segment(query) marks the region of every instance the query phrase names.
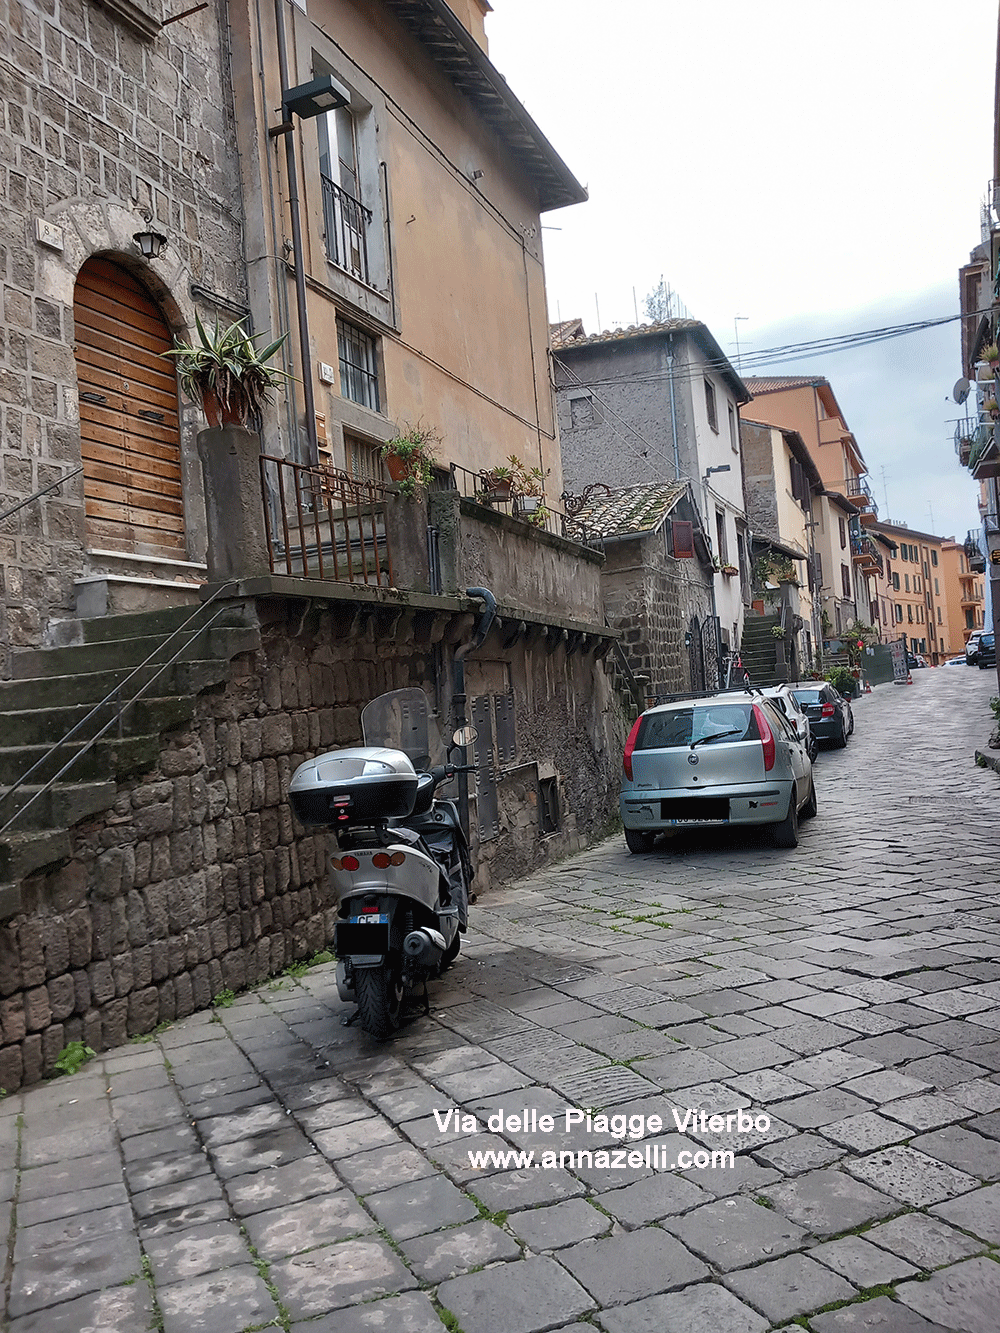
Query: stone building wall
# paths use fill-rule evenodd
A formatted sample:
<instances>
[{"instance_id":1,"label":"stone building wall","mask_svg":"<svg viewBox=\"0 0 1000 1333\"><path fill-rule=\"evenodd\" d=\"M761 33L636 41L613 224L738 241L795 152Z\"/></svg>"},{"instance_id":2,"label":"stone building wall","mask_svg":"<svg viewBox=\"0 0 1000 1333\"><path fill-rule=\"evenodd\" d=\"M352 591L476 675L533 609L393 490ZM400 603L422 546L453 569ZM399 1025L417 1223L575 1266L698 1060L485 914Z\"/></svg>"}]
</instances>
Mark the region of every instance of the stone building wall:
<instances>
[{"instance_id":1,"label":"stone building wall","mask_svg":"<svg viewBox=\"0 0 1000 1333\"><path fill-rule=\"evenodd\" d=\"M101 1050L206 1006L221 990L251 986L329 943L336 909L325 867L333 836L304 829L294 821L285 796L294 767L313 754L360 741L359 711L370 699L390 689L419 684L447 718L451 707L450 650L468 627L468 615L294 600L259 599L262 647L232 661L228 682L200 694L193 722L164 737L157 766L140 779L122 785L113 809L72 829L72 857L22 882L23 913L0 925L0 1086L10 1090L50 1072L60 1049L75 1039ZM599 837L614 816L623 724L595 651L567 652L567 643L536 637L505 648L496 632L465 662L469 697L510 683L516 699L517 769L499 778L500 836L477 847L480 889L534 869ZM555 778L564 815L561 830L541 838L535 808L538 778Z\"/></svg>"},{"instance_id":2,"label":"stone building wall","mask_svg":"<svg viewBox=\"0 0 1000 1333\"><path fill-rule=\"evenodd\" d=\"M192 283L244 307L246 286L242 266L238 160L232 131L226 57L215 5L145 37L103 6L83 0L46 0L36 5L10 0L8 38L0 55L0 310L0 512L79 466L80 456L72 306L75 277L86 258L99 252L131 267L160 301L169 326L178 332L193 327ZM82 477L78 476L0 525L0 677L7 676L10 648L37 644L50 617L71 613L73 581L85 567ZM190 560L204 557L204 515L199 513L200 480L191 424L184 429ZM144 209L169 242L163 257L148 264L140 258L131 236L145 227ZM202 302L203 317L233 318L232 311Z\"/></svg>"}]
</instances>

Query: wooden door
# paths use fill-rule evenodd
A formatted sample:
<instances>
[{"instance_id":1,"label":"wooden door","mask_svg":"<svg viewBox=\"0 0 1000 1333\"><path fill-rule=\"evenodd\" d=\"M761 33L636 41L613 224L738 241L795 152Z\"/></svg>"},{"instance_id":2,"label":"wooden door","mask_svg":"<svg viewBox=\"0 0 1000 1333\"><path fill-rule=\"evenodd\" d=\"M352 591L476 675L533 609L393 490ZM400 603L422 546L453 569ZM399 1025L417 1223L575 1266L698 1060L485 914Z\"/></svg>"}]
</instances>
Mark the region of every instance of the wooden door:
<instances>
[{"instance_id":1,"label":"wooden door","mask_svg":"<svg viewBox=\"0 0 1000 1333\"><path fill-rule=\"evenodd\" d=\"M181 475L179 421L176 375L172 362L162 355L173 343L159 306L133 275L107 257L89 259L79 272L74 292L75 350L80 406L80 423L88 549L186 559Z\"/></svg>"}]
</instances>

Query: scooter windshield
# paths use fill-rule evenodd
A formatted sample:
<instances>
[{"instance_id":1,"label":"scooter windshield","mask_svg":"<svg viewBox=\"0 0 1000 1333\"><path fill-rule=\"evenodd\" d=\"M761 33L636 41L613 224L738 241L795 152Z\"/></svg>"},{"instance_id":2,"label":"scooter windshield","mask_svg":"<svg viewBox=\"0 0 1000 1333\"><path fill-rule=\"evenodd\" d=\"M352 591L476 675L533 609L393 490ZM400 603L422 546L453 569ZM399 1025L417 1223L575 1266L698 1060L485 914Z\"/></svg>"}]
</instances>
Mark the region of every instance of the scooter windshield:
<instances>
[{"instance_id":1,"label":"scooter windshield","mask_svg":"<svg viewBox=\"0 0 1000 1333\"><path fill-rule=\"evenodd\" d=\"M414 687L391 691L371 701L362 711L361 721L365 744L371 746L382 746L401 751L406 754L418 771L426 771L430 765L429 710L426 697L422 689Z\"/></svg>"}]
</instances>

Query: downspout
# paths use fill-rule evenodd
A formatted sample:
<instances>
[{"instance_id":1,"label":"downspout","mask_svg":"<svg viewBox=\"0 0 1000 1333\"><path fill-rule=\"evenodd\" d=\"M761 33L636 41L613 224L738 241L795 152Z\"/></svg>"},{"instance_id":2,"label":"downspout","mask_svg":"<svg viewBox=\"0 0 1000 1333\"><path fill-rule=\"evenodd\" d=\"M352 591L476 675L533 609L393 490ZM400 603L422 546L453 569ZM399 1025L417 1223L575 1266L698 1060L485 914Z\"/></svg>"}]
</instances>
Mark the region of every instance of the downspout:
<instances>
[{"instance_id":1,"label":"downspout","mask_svg":"<svg viewBox=\"0 0 1000 1333\"><path fill-rule=\"evenodd\" d=\"M496 599L490 590L480 587L470 587L465 590L467 597L484 600L486 606L478 622L472 638L468 643L460 645L454 654L453 698L452 696L453 716L456 728L464 728L467 724L464 660L469 653L478 649L485 640L496 617L497 607ZM469 801L468 774L462 771L458 775L459 787L458 801L460 821L467 840L469 840Z\"/></svg>"}]
</instances>

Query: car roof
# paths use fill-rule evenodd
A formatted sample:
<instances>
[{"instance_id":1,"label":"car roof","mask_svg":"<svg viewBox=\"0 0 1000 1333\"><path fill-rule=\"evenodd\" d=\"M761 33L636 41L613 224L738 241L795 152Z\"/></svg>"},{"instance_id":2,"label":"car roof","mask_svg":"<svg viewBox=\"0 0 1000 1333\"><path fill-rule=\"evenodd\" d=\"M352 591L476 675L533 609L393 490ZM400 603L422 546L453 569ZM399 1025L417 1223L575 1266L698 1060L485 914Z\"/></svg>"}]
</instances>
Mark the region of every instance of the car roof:
<instances>
[{"instance_id":1,"label":"car roof","mask_svg":"<svg viewBox=\"0 0 1000 1333\"><path fill-rule=\"evenodd\" d=\"M751 694L744 690L723 692L703 697L694 697L686 699L678 699L659 705L644 710L644 715L691 707L714 707L720 704L724 705L753 703L760 696Z\"/></svg>"},{"instance_id":2,"label":"car roof","mask_svg":"<svg viewBox=\"0 0 1000 1333\"><path fill-rule=\"evenodd\" d=\"M806 681L792 682L787 685L788 690L820 689L830 684L830 682L823 680L808 680Z\"/></svg>"}]
</instances>

